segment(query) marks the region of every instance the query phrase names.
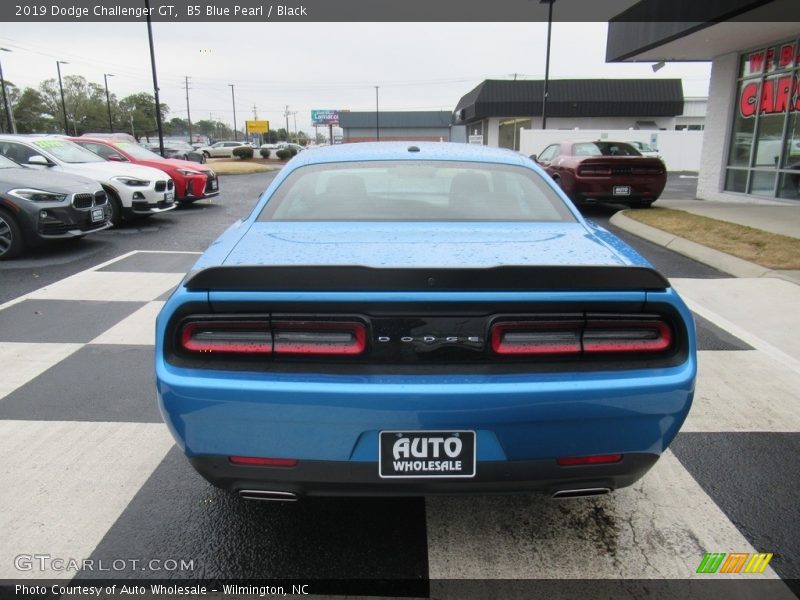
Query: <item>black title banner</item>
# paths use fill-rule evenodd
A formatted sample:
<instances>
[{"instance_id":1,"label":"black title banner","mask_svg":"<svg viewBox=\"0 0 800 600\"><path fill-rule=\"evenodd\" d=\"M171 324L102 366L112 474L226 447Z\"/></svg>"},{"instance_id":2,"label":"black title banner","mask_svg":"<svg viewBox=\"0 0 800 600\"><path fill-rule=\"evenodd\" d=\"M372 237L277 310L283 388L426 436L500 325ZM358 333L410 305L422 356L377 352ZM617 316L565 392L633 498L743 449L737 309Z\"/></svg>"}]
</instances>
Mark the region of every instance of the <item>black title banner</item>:
<instances>
[{"instance_id":1,"label":"black title banner","mask_svg":"<svg viewBox=\"0 0 800 600\"><path fill-rule=\"evenodd\" d=\"M159 22L514 22L543 22L548 20L550 5L544 0L389 0L299 0L280 2L263 0L151 0L147 6L145 0L3 0L0 4L0 22L134 22L149 19ZM631 22L711 22L722 18L746 21L792 21L800 16L800 2L788 5L788 9L796 14L786 14L787 3L755 3L751 0L670 0L552 0L552 21L606 22L612 20Z\"/></svg>"}]
</instances>

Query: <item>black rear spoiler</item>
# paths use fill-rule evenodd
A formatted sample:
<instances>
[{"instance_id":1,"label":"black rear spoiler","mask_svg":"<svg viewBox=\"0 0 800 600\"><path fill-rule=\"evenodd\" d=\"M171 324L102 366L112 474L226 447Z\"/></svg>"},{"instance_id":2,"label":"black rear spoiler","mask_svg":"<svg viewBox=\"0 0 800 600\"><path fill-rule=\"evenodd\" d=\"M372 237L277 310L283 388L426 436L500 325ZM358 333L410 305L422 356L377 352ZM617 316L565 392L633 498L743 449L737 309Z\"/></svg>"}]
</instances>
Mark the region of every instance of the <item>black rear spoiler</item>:
<instances>
[{"instance_id":1,"label":"black rear spoiler","mask_svg":"<svg viewBox=\"0 0 800 600\"><path fill-rule=\"evenodd\" d=\"M644 291L663 290L671 286L666 278L652 268L632 266L502 266L487 268L387 268L356 266L259 266L242 265L238 266L214 266L189 274L184 282L186 289L198 291L326 291L334 292L421 291Z\"/></svg>"}]
</instances>

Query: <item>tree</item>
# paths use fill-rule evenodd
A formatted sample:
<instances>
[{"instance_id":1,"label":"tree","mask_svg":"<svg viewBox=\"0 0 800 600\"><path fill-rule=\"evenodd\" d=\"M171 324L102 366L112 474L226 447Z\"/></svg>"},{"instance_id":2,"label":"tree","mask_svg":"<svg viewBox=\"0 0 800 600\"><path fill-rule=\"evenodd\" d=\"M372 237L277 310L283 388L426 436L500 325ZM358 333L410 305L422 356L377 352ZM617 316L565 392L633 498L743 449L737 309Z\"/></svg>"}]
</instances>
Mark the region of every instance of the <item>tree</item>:
<instances>
[{"instance_id":1,"label":"tree","mask_svg":"<svg viewBox=\"0 0 800 600\"><path fill-rule=\"evenodd\" d=\"M188 120L176 117L165 124L165 131L170 135L183 137L188 136Z\"/></svg>"},{"instance_id":2,"label":"tree","mask_svg":"<svg viewBox=\"0 0 800 600\"><path fill-rule=\"evenodd\" d=\"M15 108L14 104L16 99L19 95L19 90L14 84L7 80L4 81L4 82L7 99L11 107L11 112L16 122ZM3 102L2 95L0 95L0 131L11 133L11 131L7 131L7 121L5 107L5 103Z\"/></svg>"},{"instance_id":3,"label":"tree","mask_svg":"<svg viewBox=\"0 0 800 600\"><path fill-rule=\"evenodd\" d=\"M54 133L60 130L59 124L49 112L41 94L34 89L27 86L13 103L13 113L18 133Z\"/></svg>"},{"instance_id":4,"label":"tree","mask_svg":"<svg viewBox=\"0 0 800 600\"><path fill-rule=\"evenodd\" d=\"M74 135L80 135L87 132L108 130L108 121L105 91L103 86L86 80L83 76L69 75L63 78L64 100L67 112L68 133ZM60 90L56 79L49 79L40 84L39 91L48 113L63 127L63 116Z\"/></svg>"},{"instance_id":5,"label":"tree","mask_svg":"<svg viewBox=\"0 0 800 600\"><path fill-rule=\"evenodd\" d=\"M122 116L122 129L127 130L138 139L142 137L158 137L154 95L142 92L128 96L119 101L119 112ZM160 108L162 122L169 110L167 104L161 103Z\"/></svg>"}]
</instances>

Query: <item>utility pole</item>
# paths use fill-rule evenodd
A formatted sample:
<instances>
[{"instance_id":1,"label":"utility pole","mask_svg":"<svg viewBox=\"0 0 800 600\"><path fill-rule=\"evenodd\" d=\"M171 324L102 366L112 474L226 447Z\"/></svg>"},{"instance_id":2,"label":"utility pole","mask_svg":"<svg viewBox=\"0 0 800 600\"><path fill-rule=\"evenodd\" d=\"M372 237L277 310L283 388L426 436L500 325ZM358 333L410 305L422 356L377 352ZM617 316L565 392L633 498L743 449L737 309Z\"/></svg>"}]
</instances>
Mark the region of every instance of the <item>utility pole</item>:
<instances>
[{"instance_id":1,"label":"utility pole","mask_svg":"<svg viewBox=\"0 0 800 600\"><path fill-rule=\"evenodd\" d=\"M380 137L379 114L379 86L374 86L376 94L376 141L380 142Z\"/></svg>"},{"instance_id":2,"label":"utility pole","mask_svg":"<svg viewBox=\"0 0 800 600\"><path fill-rule=\"evenodd\" d=\"M296 117L297 111L293 111L292 113L293 119L293 126L295 143L298 143L299 141L297 130L296 121Z\"/></svg>"},{"instance_id":3,"label":"utility pole","mask_svg":"<svg viewBox=\"0 0 800 600\"><path fill-rule=\"evenodd\" d=\"M190 112L189 95L189 77L185 76L186 103L187 112L188 134L188 141L191 145L192 141L192 128Z\"/></svg>"},{"instance_id":4,"label":"utility pole","mask_svg":"<svg viewBox=\"0 0 800 600\"><path fill-rule=\"evenodd\" d=\"M257 112L257 108L255 104L253 106L253 120L258 120Z\"/></svg>"},{"instance_id":5,"label":"utility pole","mask_svg":"<svg viewBox=\"0 0 800 600\"><path fill-rule=\"evenodd\" d=\"M113 134L113 123L111 111L110 98L108 86L108 77L113 77L113 74L104 74L104 79L105 89L107 101L108 117L109 121L109 132Z\"/></svg>"},{"instance_id":6,"label":"utility pole","mask_svg":"<svg viewBox=\"0 0 800 600\"><path fill-rule=\"evenodd\" d=\"M545 74L543 96L542 119L542 130L546 129L547 115L547 104L549 89L549 77L550 55L551 28L552 22L553 4L556 0L539 0L540 4L544 3L548 4L548 17L547 40L546 53Z\"/></svg>"},{"instance_id":7,"label":"utility pole","mask_svg":"<svg viewBox=\"0 0 800 600\"><path fill-rule=\"evenodd\" d=\"M66 61L62 61L56 60L58 75L62 109L64 120L64 131L65 135L69 135L68 127L67 112L66 114L65 99L62 78L60 68L60 64L70 64Z\"/></svg>"},{"instance_id":8,"label":"utility pole","mask_svg":"<svg viewBox=\"0 0 800 600\"><path fill-rule=\"evenodd\" d=\"M237 141L237 131L236 116L235 101L234 88L234 84L228 84L231 89L232 100L233 112L234 136L234 141Z\"/></svg>"},{"instance_id":9,"label":"utility pole","mask_svg":"<svg viewBox=\"0 0 800 600\"><path fill-rule=\"evenodd\" d=\"M288 118L290 113L289 110L289 105L286 105L284 114L286 122L286 127L287 143L289 140L289 123Z\"/></svg>"},{"instance_id":10,"label":"utility pole","mask_svg":"<svg viewBox=\"0 0 800 600\"><path fill-rule=\"evenodd\" d=\"M13 120L11 114L11 108L7 96L5 80L3 77L2 66L0 63L0 85L2 88L2 96L5 109L7 126L7 133L16 133ZM0 51L7 52L13 52L9 49L5 48L0 48Z\"/></svg>"}]
</instances>

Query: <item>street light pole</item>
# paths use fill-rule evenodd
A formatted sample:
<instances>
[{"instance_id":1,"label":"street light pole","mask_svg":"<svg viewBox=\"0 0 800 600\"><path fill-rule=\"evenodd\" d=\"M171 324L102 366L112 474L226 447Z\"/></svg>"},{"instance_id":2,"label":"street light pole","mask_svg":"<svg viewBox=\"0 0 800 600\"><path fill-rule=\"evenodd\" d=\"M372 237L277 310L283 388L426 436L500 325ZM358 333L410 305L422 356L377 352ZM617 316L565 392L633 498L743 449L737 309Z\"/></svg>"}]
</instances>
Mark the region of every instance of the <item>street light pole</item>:
<instances>
[{"instance_id":1,"label":"street light pole","mask_svg":"<svg viewBox=\"0 0 800 600\"><path fill-rule=\"evenodd\" d=\"M107 105L109 124L109 132L113 134L113 126L112 115L111 111L110 98L108 86L108 82L107 78L115 76L112 74L105 74L104 72L104 77L105 89L107 101Z\"/></svg>"},{"instance_id":2,"label":"street light pole","mask_svg":"<svg viewBox=\"0 0 800 600\"><path fill-rule=\"evenodd\" d=\"M151 19L150 15L151 13L149 0L145 0L145 7L147 12L146 17L152 74L154 89L154 94L156 121L159 139L159 154L164 157L163 131L163 127L160 109L159 88L158 83L153 40Z\"/></svg>"},{"instance_id":3,"label":"street light pole","mask_svg":"<svg viewBox=\"0 0 800 600\"><path fill-rule=\"evenodd\" d=\"M552 22L553 4L556 0L540 0L540 4L548 3L548 22L547 35L546 58L545 73L543 97L542 116L542 129L546 129L547 113L547 104L549 89L549 77L550 55L551 29Z\"/></svg>"},{"instance_id":4,"label":"street light pole","mask_svg":"<svg viewBox=\"0 0 800 600\"><path fill-rule=\"evenodd\" d=\"M68 126L67 114L65 104L65 98L64 94L62 78L60 68L60 64L70 64L66 61L62 61L56 60L58 76L59 83L61 102L64 121L64 131L65 135L69 135Z\"/></svg>"},{"instance_id":5,"label":"street light pole","mask_svg":"<svg viewBox=\"0 0 800 600\"><path fill-rule=\"evenodd\" d=\"M376 93L376 141L380 141L380 137L379 114L379 86L374 86Z\"/></svg>"},{"instance_id":6,"label":"street light pole","mask_svg":"<svg viewBox=\"0 0 800 600\"><path fill-rule=\"evenodd\" d=\"M228 84L231 89L232 100L233 112L234 136L234 141L238 141L237 135L236 112L235 107L235 103L234 84Z\"/></svg>"},{"instance_id":7,"label":"street light pole","mask_svg":"<svg viewBox=\"0 0 800 600\"><path fill-rule=\"evenodd\" d=\"M2 87L2 93L6 117L7 127L7 132L10 133L14 132L13 123L11 117L11 112L6 90L6 86L2 71L2 65L0 62L0 87ZM0 51L11 52L11 50L6 48L0 48Z\"/></svg>"}]
</instances>

